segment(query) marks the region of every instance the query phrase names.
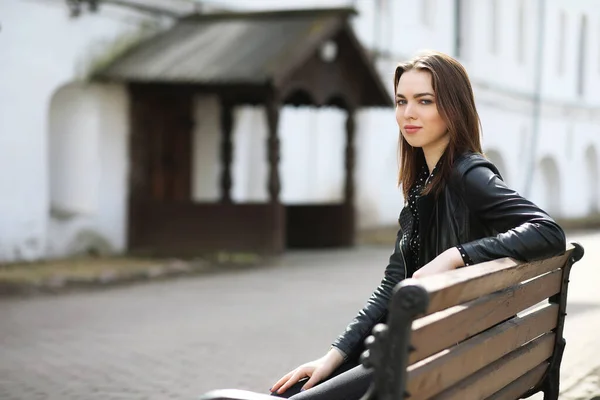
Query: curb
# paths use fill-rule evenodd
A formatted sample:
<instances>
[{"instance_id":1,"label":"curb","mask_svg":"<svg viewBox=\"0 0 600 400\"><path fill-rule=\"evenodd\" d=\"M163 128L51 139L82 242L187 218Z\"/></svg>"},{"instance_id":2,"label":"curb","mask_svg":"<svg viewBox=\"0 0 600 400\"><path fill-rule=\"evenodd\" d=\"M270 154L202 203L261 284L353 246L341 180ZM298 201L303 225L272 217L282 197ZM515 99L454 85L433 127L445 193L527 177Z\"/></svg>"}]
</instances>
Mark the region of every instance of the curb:
<instances>
[{"instance_id":1,"label":"curb","mask_svg":"<svg viewBox=\"0 0 600 400\"><path fill-rule=\"evenodd\" d=\"M267 267L272 264L267 259L259 262L245 263L211 263L204 261L187 262L178 260L150 267L146 269L134 271L119 271L115 269L108 268L89 278L71 277L64 275L57 275L45 280L37 281L0 281L0 298L31 296L49 294L59 294L83 290L99 290L107 288L171 279L180 277L238 272L244 270Z\"/></svg>"}]
</instances>

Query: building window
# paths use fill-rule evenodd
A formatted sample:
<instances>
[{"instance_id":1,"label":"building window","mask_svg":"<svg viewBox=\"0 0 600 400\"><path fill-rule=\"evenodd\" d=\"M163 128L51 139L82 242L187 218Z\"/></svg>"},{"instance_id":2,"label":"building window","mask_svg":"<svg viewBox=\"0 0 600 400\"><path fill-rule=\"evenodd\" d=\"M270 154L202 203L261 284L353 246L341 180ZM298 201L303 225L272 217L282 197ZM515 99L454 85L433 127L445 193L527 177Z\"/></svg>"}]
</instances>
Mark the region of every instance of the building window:
<instances>
[{"instance_id":1,"label":"building window","mask_svg":"<svg viewBox=\"0 0 600 400\"><path fill-rule=\"evenodd\" d=\"M525 23L525 5L523 0L520 0L518 5L517 16L517 41L516 46L517 52L516 56L519 63L524 63L525 59L526 36Z\"/></svg>"},{"instance_id":2,"label":"building window","mask_svg":"<svg viewBox=\"0 0 600 400\"><path fill-rule=\"evenodd\" d=\"M577 94L582 97L584 93L585 73L586 56L587 38L587 16L583 15L582 14L581 19L579 37L579 46L577 80Z\"/></svg>"},{"instance_id":3,"label":"building window","mask_svg":"<svg viewBox=\"0 0 600 400\"><path fill-rule=\"evenodd\" d=\"M557 64L558 74L561 75L564 73L565 67L565 50L566 34L566 30L567 18L564 11L559 14L558 37L558 49L557 56L558 54Z\"/></svg>"},{"instance_id":4,"label":"building window","mask_svg":"<svg viewBox=\"0 0 600 400\"><path fill-rule=\"evenodd\" d=\"M499 17L500 19L499 10L499 4L498 0L490 0L489 6L490 14L490 51L495 54L498 52L499 38Z\"/></svg>"},{"instance_id":5,"label":"building window","mask_svg":"<svg viewBox=\"0 0 600 400\"><path fill-rule=\"evenodd\" d=\"M455 12L455 54L457 58L466 58L468 50L469 26L469 22L470 0L455 0L454 4Z\"/></svg>"}]
</instances>

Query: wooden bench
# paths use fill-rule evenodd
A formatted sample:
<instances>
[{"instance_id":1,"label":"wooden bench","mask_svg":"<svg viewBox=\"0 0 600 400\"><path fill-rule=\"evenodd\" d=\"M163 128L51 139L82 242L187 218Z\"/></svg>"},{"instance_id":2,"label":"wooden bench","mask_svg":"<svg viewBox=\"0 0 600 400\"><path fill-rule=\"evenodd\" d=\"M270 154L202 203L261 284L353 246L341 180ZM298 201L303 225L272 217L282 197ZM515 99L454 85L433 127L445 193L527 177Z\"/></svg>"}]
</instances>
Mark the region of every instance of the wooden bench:
<instances>
[{"instance_id":1,"label":"wooden bench","mask_svg":"<svg viewBox=\"0 0 600 400\"><path fill-rule=\"evenodd\" d=\"M363 366L374 369L374 382L362 400L437 399L457 399L464 400L491 399L496 400L525 398L542 391L546 400L557 400L559 392L559 371L565 344L563 329L565 321L568 285L571 266L583 257L583 247L573 243L562 256L529 263L520 263L507 258L420 279L407 279L396 287L390 303L387 324L378 324L366 342L367 349L362 356ZM208 392L201 400L267 400L275 397L234 390Z\"/></svg>"}]
</instances>

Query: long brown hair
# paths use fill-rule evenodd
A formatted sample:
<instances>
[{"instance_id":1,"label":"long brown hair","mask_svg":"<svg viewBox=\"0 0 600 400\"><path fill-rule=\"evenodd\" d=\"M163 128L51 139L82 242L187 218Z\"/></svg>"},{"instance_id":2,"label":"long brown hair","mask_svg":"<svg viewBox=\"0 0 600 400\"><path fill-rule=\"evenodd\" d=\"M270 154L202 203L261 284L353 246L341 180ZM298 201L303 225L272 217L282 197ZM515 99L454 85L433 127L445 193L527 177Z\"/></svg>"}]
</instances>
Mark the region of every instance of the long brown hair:
<instances>
[{"instance_id":1,"label":"long brown hair","mask_svg":"<svg viewBox=\"0 0 600 400\"><path fill-rule=\"evenodd\" d=\"M467 73L463 66L455 59L443 53L431 51L420 54L408 62L397 65L394 76L394 97L397 92L397 87L402 74L413 69L430 72L438 111L447 126L450 136L449 144L441 160L438 173L432 178L431 182L422 194L434 193L436 196L440 194L451 171L454 160L457 156L466 151L482 153L480 135L480 120L476 109L472 87ZM400 163L398 183L403 189L404 198L407 199L410 188L415 184L419 171L426 162L421 148L412 148L399 132L399 153Z\"/></svg>"}]
</instances>

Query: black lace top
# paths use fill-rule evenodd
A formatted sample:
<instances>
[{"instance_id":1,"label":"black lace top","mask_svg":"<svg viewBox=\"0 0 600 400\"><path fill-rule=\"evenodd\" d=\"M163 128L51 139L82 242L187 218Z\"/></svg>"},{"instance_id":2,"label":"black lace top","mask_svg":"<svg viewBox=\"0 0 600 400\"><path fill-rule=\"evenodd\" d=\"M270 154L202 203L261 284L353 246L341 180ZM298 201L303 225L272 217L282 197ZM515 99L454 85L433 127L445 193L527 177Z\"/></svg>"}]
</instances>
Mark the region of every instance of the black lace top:
<instances>
[{"instance_id":1,"label":"black lace top","mask_svg":"<svg viewBox=\"0 0 600 400\"><path fill-rule=\"evenodd\" d=\"M414 272L423 266L419 256L420 242L419 228L420 224L417 201L426 187L428 186L432 178L437 174L440 163L439 162L430 174L426 165L424 165L419 174L415 185L409 190L408 203L407 205L413 217L412 231L409 233L408 248L410 253L407 262L409 263L408 270ZM463 260L465 266L469 266L472 262L461 246L457 246Z\"/></svg>"},{"instance_id":2,"label":"black lace top","mask_svg":"<svg viewBox=\"0 0 600 400\"><path fill-rule=\"evenodd\" d=\"M430 175L426 165L424 165L419 174L416 182L409 191L408 201L407 205L412 214L413 218L412 230L409 237L408 247L410 254L409 259L410 265L408 270L415 271L421 267L421 261L419 255L420 244L419 227L420 225L417 201L421 194L437 171L437 165Z\"/></svg>"}]
</instances>

